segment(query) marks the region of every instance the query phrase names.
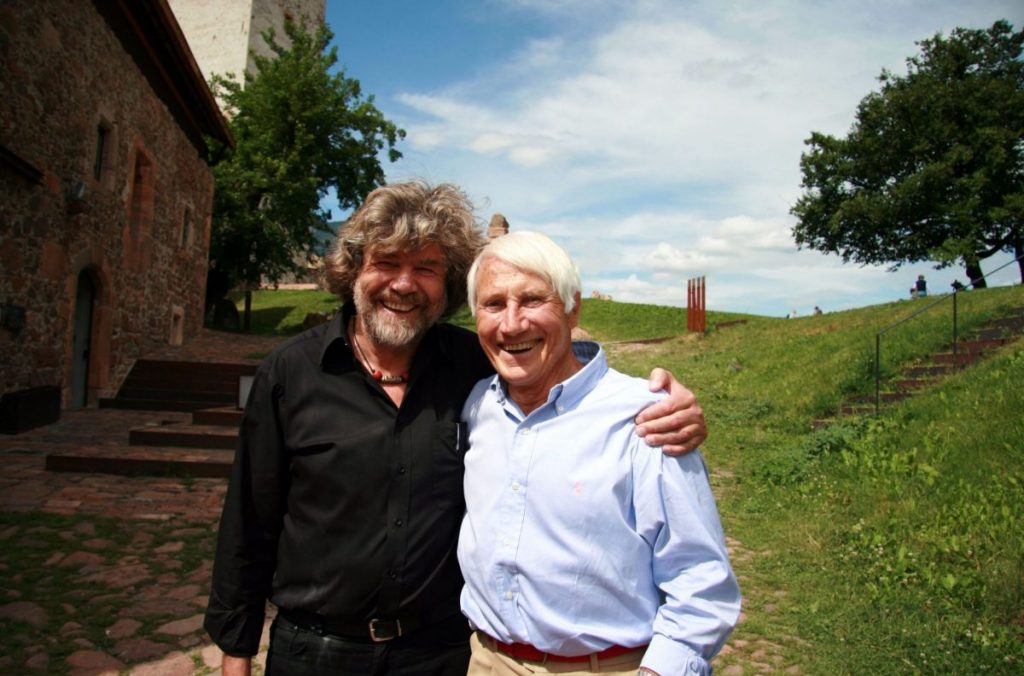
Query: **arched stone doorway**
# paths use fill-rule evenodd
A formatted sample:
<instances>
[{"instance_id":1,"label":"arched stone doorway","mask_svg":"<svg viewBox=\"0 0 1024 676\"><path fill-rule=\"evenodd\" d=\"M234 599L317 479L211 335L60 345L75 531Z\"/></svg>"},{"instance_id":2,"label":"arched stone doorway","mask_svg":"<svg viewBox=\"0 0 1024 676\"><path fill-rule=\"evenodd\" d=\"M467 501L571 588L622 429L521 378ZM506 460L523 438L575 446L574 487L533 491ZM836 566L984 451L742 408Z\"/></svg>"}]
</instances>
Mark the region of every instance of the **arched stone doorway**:
<instances>
[{"instance_id":1,"label":"arched stone doorway","mask_svg":"<svg viewBox=\"0 0 1024 676\"><path fill-rule=\"evenodd\" d=\"M88 405L89 383L89 368L91 353L94 319L94 311L97 295L97 290L92 277L87 270L82 270L77 278L74 314L71 375L71 397L69 408L80 408Z\"/></svg>"}]
</instances>

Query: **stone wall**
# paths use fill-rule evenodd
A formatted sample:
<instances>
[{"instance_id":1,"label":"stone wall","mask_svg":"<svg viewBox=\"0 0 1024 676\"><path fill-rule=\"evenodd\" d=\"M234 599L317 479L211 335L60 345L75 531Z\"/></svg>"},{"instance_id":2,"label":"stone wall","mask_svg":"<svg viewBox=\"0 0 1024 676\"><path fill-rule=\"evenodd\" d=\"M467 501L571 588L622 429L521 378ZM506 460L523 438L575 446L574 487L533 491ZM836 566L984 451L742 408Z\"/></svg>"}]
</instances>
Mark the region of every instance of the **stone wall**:
<instances>
[{"instance_id":1,"label":"stone wall","mask_svg":"<svg viewBox=\"0 0 1024 676\"><path fill-rule=\"evenodd\" d=\"M149 347L187 339L201 330L213 186L211 173L200 148L193 144L107 22L87 0L5 0L0 6L0 147L5 157L0 170L0 305L24 309L24 328L0 327L0 394L47 384L62 387L64 405L71 405L76 297L82 272L95 290L87 365L88 401L112 394L137 357Z\"/></svg>"}]
</instances>

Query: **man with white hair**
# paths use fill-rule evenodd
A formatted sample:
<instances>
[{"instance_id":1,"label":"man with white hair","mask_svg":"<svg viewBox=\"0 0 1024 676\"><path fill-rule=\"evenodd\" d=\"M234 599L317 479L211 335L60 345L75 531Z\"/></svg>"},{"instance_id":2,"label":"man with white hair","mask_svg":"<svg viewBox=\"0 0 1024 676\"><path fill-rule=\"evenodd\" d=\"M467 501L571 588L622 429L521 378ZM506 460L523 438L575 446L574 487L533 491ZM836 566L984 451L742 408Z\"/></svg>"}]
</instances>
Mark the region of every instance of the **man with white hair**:
<instances>
[{"instance_id":1,"label":"man with white hair","mask_svg":"<svg viewBox=\"0 0 1024 676\"><path fill-rule=\"evenodd\" d=\"M476 259L468 275L469 304L475 315L479 341L498 374L477 382L462 412L470 434L464 482L467 511L460 530L458 554L465 581L460 605L474 630L469 676L546 673L711 674L709 661L722 646L738 619L741 599L700 452L673 458L644 449L633 419L637 411L657 399L643 381L611 370L598 344L570 340L579 315L580 281L574 264L563 250L539 233L517 232L491 242Z\"/></svg>"}]
</instances>

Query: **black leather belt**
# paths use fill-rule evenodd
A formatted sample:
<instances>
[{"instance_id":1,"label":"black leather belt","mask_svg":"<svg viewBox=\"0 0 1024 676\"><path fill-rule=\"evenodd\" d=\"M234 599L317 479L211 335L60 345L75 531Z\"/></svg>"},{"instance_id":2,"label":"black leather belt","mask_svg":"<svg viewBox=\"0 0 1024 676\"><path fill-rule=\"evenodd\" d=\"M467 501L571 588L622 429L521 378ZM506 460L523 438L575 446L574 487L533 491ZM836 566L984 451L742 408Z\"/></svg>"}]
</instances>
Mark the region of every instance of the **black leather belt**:
<instances>
[{"instance_id":1,"label":"black leather belt","mask_svg":"<svg viewBox=\"0 0 1024 676\"><path fill-rule=\"evenodd\" d=\"M360 640L368 639L374 642L384 642L389 641L424 627L428 627L459 613L458 599L451 603L441 603L432 611L417 615L404 615L394 618L375 618L368 620L347 620L340 618L329 617L299 609L279 609L277 614L300 628L312 630L318 633Z\"/></svg>"}]
</instances>

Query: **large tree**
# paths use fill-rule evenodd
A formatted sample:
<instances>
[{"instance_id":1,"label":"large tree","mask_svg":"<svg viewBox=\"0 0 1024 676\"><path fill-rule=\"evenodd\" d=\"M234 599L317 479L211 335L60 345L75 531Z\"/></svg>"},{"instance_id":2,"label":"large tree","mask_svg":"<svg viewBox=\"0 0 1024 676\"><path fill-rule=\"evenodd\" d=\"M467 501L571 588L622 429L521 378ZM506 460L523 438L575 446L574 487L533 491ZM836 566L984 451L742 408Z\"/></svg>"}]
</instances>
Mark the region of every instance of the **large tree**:
<instances>
[{"instance_id":1,"label":"large tree","mask_svg":"<svg viewBox=\"0 0 1024 676\"><path fill-rule=\"evenodd\" d=\"M292 46L286 48L277 43L272 32L263 34L275 57L254 56L256 75L246 73L244 86L228 77L213 77L214 93L225 103L235 148L218 148L223 157L214 165L215 192L210 253L212 275L232 286L239 284L251 289L264 280L276 283L287 273L299 270L321 247L317 234L328 232L328 213L319 207L321 199L334 187L341 208L358 206L369 191L385 182L380 156L386 145L390 162L402 156L394 146L406 133L387 120L375 106L372 96L363 97L358 80L346 76L344 70L330 72L337 61L336 48L327 49L333 34L324 26L312 34L290 22L284 27Z\"/></svg>"},{"instance_id":2,"label":"large tree","mask_svg":"<svg viewBox=\"0 0 1024 676\"><path fill-rule=\"evenodd\" d=\"M797 245L842 255L844 261L893 264L894 269L905 263L929 260L942 267L962 262L970 279L985 286L979 260L1003 250L1024 255L1024 35L1002 20L986 30L955 28L947 39L941 34L918 43L920 54L907 59L907 75L881 71L881 89L866 96L859 104L854 123L846 139L815 132L806 142L810 149L801 158L803 193L791 211L799 220L793 231ZM1024 282L1024 262L1020 262L1021 277Z\"/></svg>"}]
</instances>

